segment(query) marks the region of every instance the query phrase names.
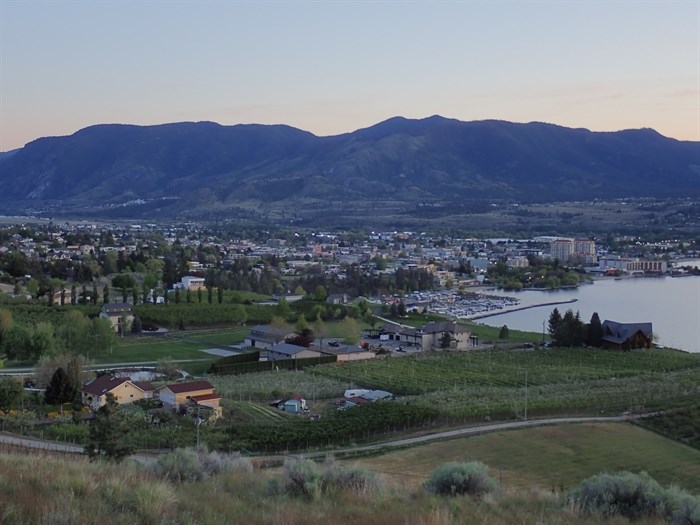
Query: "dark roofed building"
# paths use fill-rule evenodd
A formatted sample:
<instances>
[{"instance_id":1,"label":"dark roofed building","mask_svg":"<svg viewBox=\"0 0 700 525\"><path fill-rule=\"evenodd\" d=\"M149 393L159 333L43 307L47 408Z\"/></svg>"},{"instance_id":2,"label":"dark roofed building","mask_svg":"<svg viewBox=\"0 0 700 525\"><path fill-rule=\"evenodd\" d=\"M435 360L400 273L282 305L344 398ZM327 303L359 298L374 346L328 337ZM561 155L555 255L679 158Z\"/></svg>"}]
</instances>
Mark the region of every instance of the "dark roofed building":
<instances>
[{"instance_id":1,"label":"dark roofed building","mask_svg":"<svg viewBox=\"0 0 700 525\"><path fill-rule=\"evenodd\" d=\"M628 350L636 348L650 348L652 343L652 338L653 334L652 327L652 323L648 322L642 323L622 323L606 320L602 324L603 335L602 338L604 348L611 348L623 350Z\"/></svg>"},{"instance_id":2,"label":"dark roofed building","mask_svg":"<svg viewBox=\"0 0 700 525\"><path fill-rule=\"evenodd\" d=\"M250 333L245 339L245 345L253 348L264 349L269 349L274 345L283 341L289 337L293 337L295 334L287 329L274 327L265 325L257 325L252 327Z\"/></svg>"},{"instance_id":3,"label":"dark roofed building","mask_svg":"<svg viewBox=\"0 0 700 525\"><path fill-rule=\"evenodd\" d=\"M130 325L133 320L132 304L124 303L109 303L102 306L100 312L99 317L108 319L111 323L114 329L119 333L129 332L130 328Z\"/></svg>"}]
</instances>

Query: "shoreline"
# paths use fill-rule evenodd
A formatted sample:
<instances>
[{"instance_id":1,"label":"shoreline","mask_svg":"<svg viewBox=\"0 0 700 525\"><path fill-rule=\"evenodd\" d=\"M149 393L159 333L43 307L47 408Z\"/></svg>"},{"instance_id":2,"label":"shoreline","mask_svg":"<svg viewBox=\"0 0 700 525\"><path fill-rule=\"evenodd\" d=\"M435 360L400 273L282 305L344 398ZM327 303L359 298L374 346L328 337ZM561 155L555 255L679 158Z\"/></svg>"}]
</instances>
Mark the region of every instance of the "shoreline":
<instances>
[{"instance_id":1,"label":"shoreline","mask_svg":"<svg viewBox=\"0 0 700 525\"><path fill-rule=\"evenodd\" d=\"M547 306L554 306L562 304L570 304L578 301L577 297L576 298L568 299L556 301L552 301L531 305L510 307L496 312L491 311L489 312L477 314L464 318L468 320L476 320L508 313Z\"/></svg>"}]
</instances>

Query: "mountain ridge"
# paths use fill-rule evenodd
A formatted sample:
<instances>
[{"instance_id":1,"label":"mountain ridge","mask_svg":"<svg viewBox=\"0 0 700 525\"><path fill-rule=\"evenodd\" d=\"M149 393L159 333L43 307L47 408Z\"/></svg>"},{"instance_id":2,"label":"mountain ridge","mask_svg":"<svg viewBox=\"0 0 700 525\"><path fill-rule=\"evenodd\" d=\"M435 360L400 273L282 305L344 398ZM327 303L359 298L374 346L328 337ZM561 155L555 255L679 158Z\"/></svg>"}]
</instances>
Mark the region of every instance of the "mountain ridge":
<instances>
[{"instance_id":1,"label":"mountain ridge","mask_svg":"<svg viewBox=\"0 0 700 525\"><path fill-rule=\"evenodd\" d=\"M299 207L317 208L335 200L351 203L368 197L409 207L418 203L460 200L499 199L528 202L626 197L700 195L700 142L678 141L646 128L603 133L539 122L515 123L499 120L461 121L435 115L422 119L391 118L366 128L338 135L321 136L286 125L240 124L229 126L207 121L140 126L129 124L100 124L84 128L68 136L39 138L8 155L0 155L0 210L21 202L25 205L57 203L68 209L93 205L121 206L133 200L148 201L166 198L181 202L166 213L194 213L206 209L269 203L299 211Z\"/></svg>"}]
</instances>

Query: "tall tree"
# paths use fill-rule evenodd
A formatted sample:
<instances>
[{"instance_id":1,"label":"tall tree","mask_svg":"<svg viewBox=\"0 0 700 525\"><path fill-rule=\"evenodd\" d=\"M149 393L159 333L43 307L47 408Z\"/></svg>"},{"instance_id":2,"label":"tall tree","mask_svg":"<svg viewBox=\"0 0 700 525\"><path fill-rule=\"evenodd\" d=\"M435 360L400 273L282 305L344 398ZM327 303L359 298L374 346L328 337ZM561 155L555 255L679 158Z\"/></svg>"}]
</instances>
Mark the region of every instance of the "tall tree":
<instances>
[{"instance_id":1,"label":"tall tree","mask_svg":"<svg viewBox=\"0 0 700 525\"><path fill-rule=\"evenodd\" d=\"M78 392L76 385L72 384L68 375L62 367L59 367L53 375L45 391L44 400L47 405L55 405L75 402Z\"/></svg>"},{"instance_id":2,"label":"tall tree","mask_svg":"<svg viewBox=\"0 0 700 525\"><path fill-rule=\"evenodd\" d=\"M217 289L217 299L219 304L222 304L223 302L223 293L224 291L222 286L218 286Z\"/></svg>"},{"instance_id":3,"label":"tall tree","mask_svg":"<svg viewBox=\"0 0 700 525\"><path fill-rule=\"evenodd\" d=\"M557 330L562 322L562 317L557 307L555 307L551 313L548 322L547 326L547 330L549 334L552 338L556 337Z\"/></svg>"},{"instance_id":4,"label":"tall tree","mask_svg":"<svg viewBox=\"0 0 700 525\"><path fill-rule=\"evenodd\" d=\"M508 325L503 325L500 330L498 338L501 340L507 340L509 337L509 330L507 326Z\"/></svg>"},{"instance_id":5,"label":"tall tree","mask_svg":"<svg viewBox=\"0 0 700 525\"><path fill-rule=\"evenodd\" d=\"M342 320L339 328L343 338L343 341L348 344L357 344L360 339L360 330L354 318L347 316Z\"/></svg>"},{"instance_id":6,"label":"tall tree","mask_svg":"<svg viewBox=\"0 0 700 525\"><path fill-rule=\"evenodd\" d=\"M440 345L441 349L445 350L450 348L453 340L452 335L448 332L444 332L440 340Z\"/></svg>"},{"instance_id":7,"label":"tall tree","mask_svg":"<svg viewBox=\"0 0 700 525\"><path fill-rule=\"evenodd\" d=\"M99 408L95 418L90 427L89 437L85 450L91 460L104 459L119 462L132 453L134 448L129 441L129 428L123 413L121 412L113 394L107 392L105 405Z\"/></svg>"},{"instance_id":8,"label":"tall tree","mask_svg":"<svg viewBox=\"0 0 700 525\"><path fill-rule=\"evenodd\" d=\"M110 291L109 284L105 284L103 288L103 304L108 304L110 299Z\"/></svg>"},{"instance_id":9,"label":"tall tree","mask_svg":"<svg viewBox=\"0 0 700 525\"><path fill-rule=\"evenodd\" d=\"M588 328L588 345L595 347L600 347L602 344L603 330L601 321L597 312L594 312L591 317L590 322Z\"/></svg>"}]
</instances>

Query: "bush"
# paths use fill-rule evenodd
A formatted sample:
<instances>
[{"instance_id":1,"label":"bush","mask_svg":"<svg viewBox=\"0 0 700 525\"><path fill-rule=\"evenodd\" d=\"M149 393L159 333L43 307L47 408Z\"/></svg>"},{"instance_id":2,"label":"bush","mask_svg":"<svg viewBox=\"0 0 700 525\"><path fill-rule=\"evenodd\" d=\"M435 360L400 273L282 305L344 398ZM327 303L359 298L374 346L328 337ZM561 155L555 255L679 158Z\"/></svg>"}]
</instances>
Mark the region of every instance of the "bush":
<instances>
[{"instance_id":1,"label":"bush","mask_svg":"<svg viewBox=\"0 0 700 525\"><path fill-rule=\"evenodd\" d=\"M284 466L284 473L287 479L289 491L293 494L306 496L312 498L320 495L321 489L321 472L319 467L313 460L305 459L294 459L285 461Z\"/></svg>"},{"instance_id":2,"label":"bush","mask_svg":"<svg viewBox=\"0 0 700 525\"><path fill-rule=\"evenodd\" d=\"M683 490L676 487L672 487L667 490L667 495L668 517L673 525L696 525L700 524L700 496L693 495Z\"/></svg>"},{"instance_id":3,"label":"bush","mask_svg":"<svg viewBox=\"0 0 700 525\"><path fill-rule=\"evenodd\" d=\"M266 494L271 495L279 495L284 494L308 497L312 499L322 494L349 492L356 496L368 496L380 493L384 488L385 484L383 478L373 471L357 467L343 467L330 460L321 465L307 459L293 459L285 461L284 468L286 484L278 480L274 481L270 480L266 486Z\"/></svg>"},{"instance_id":4,"label":"bush","mask_svg":"<svg viewBox=\"0 0 700 525\"><path fill-rule=\"evenodd\" d=\"M253 467L249 459L242 457L236 453L228 454L216 452L209 452L204 449L197 451L191 448L179 448L174 451L159 458L157 462L151 467L151 474L177 483L202 480L217 474L236 471L251 472Z\"/></svg>"},{"instance_id":5,"label":"bush","mask_svg":"<svg viewBox=\"0 0 700 525\"><path fill-rule=\"evenodd\" d=\"M358 467L343 467L334 463L332 460L325 463L322 475L322 490L325 492L350 492L357 496L368 496L377 494L383 491L385 484L384 480L380 475L373 471Z\"/></svg>"},{"instance_id":6,"label":"bush","mask_svg":"<svg viewBox=\"0 0 700 525\"><path fill-rule=\"evenodd\" d=\"M596 512L606 517L618 514L633 520L645 516L665 515L667 498L666 492L655 480L645 473L620 472L616 474L599 474L586 479L576 488L570 492L569 498L585 512Z\"/></svg>"},{"instance_id":7,"label":"bush","mask_svg":"<svg viewBox=\"0 0 700 525\"><path fill-rule=\"evenodd\" d=\"M497 486L496 482L489 476L487 468L483 463L479 462L458 463L454 462L449 462L441 465L434 470L430 478L425 485L426 490L435 494L452 496L460 494L466 494L477 497L495 490Z\"/></svg>"}]
</instances>

